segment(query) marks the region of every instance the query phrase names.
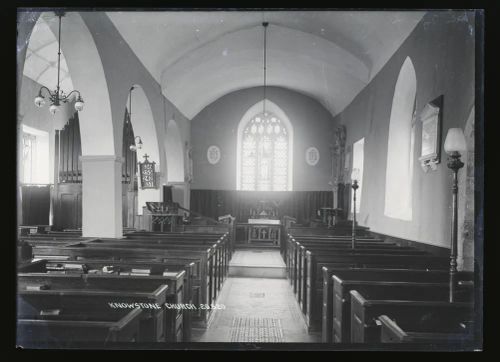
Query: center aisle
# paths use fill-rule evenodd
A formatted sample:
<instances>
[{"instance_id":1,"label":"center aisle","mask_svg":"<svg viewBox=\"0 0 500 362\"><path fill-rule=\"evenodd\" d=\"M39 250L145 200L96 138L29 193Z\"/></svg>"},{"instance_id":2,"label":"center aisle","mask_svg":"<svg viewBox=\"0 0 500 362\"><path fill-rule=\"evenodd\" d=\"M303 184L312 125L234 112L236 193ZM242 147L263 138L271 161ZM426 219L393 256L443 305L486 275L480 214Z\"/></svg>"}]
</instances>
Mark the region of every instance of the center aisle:
<instances>
[{"instance_id":1,"label":"center aisle","mask_svg":"<svg viewBox=\"0 0 500 362\"><path fill-rule=\"evenodd\" d=\"M304 320L288 280L274 277L269 278L259 277L229 277L225 282L216 304L225 308L216 310L211 319L208 329L193 333L193 342L293 342L297 343L320 342L320 336L316 334L309 334ZM282 261L278 250L264 252L245 250L237 250L234 255L230 267L235 261L239 268L245 264L254 269L257 265L262 268L282 266Z\"/></svg>"}]
</instances>

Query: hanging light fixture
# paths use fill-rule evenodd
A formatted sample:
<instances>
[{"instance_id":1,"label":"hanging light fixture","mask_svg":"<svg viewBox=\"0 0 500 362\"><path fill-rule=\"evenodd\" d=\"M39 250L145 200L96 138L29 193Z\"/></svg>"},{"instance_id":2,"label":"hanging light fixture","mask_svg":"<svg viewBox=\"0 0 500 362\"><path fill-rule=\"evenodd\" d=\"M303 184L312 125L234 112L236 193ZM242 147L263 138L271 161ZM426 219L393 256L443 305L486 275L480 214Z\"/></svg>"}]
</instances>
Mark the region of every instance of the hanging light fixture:
<instances>
[{"instance_id":1,"label":"hanging light fixture","mask_svg":"<svg viewBox=\"0 0 500 362\"><path fill-rule=\"evenodd\" d=\"M264 28L264 47L263 68L263 113L264 117L267 117L266 106L266 100L267 72L267 28L269 24L268 22L263 22L262 25Z\"/></svg>"},{"instance_id":2,"label":"hanging light fixture","mask_svg":"<svg viewBox=\"0 0 500 362\"><path fill-rule=\"evenodd\" d=\"M134 140L134 144L130 145L130 150L135 151L138 149L142 149L142 144L143 146L142 140L140 136L135 136ZM134 88L136 87L132 86L129 91L129 118L131 124L132 122L132 90L136 89Z\"/></svg>"},{"instance_id":3,"label":"hanging light fixture","mask_svg":"<svg viewBox=\"0 0 500 362\"><path fill-rule=\"evenodd\" d=\"M54 115L58 110L61 103L67 103L70 97L73 93L77 93L77 99L74 106L76 111L81 112L84 106L84 102L78 90L72 90L67 96L61 88L60 90L60 67L61 45L61 19L66 13L62 11L55 11L55 15L59 17L58 51L57 80L57 85L56 90L52 91L44 86L41 87L37 96L34 101L37 107L43 107L45 104L45 98L42 94L42 91L46 91L48 97L51 103L49 109L50 113Z\"/></svg>"}]
</instances>

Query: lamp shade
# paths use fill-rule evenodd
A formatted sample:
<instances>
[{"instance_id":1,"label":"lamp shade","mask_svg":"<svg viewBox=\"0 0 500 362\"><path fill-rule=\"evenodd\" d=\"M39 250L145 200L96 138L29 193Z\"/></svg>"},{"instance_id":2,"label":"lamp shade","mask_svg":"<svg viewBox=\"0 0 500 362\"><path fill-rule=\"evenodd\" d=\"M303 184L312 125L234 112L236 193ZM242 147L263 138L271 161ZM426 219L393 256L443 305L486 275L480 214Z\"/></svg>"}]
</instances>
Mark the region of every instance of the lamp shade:
<instances>
[{"instance_id":1,"label":"lamp shade","mask_svg":"<svg viewBox=\"0 0 500 362\"><path fill-rule=\"evenodd\" d=\"M50 113L53 115L55 115L57 112L59 108L55 105L54 104L50 106L49 109Z\"/></svg>"},{"instance_id":2,"label":"lamp shade","mask_svg":"<svg viewBox=\"0 0 500 362\"><path fill-rule=\"evenodd\" d=\"M352 181L356 180L359 181L360 177L360 170L357 168L353 168L351 174L351 179Z\"/></svg>"},{"instance_id":3,"label":"lamp shade","mask_svg":"<svg viewBox=\"0 0 500 362\"><path fill-rule=\"evenodd\" d=\"M448 154L455 152L466 152L466 142L464 134L461 128L450 128L447 134L444 145L445 152Z\"/></svg>"},{"instance_id":4,"label":"lamp shade","mask_svg":"<svg viewBox=\"0 0 500 362\"><path fill-rule=\"evenodd\" d=\"M38 95L35 99L35 105L38 107L43 107L43 106L45 103L45 101L43 97L39 96Z\"/></svg>"}]
</instances>

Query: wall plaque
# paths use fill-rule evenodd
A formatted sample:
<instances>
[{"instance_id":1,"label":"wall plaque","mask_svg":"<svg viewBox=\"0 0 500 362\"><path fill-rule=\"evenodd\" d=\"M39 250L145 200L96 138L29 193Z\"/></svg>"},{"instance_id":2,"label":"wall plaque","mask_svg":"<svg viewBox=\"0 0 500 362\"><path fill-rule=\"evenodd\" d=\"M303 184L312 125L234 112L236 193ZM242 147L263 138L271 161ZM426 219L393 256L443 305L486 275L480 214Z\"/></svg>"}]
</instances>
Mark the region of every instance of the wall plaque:
<instances>
[{"instance_id":1,"label":"wall plaque","mask_svg":"<svg viewBox=\"0 0 500 362\"><path fill-rule=\"evenodd\" d=\"M209 147L207 151L207 158L210 164L217 164L219 161L221 157L221 153L219 147L214 145L213 145Z\"/></svg>"},{"instance_id":2,"label":"wall plaque","mask_svg":"<svg viewBox=\"0 0 500 362\"><path fill-rule=\"evenodd\" d=\"M319 161L320 156L319 151L317 148L313 147L309 147L306 151L305 156L307 164L311 166L315 166Z\"/></svg>"},{"instance_id":3,"label":"wall plaque","mask_svg":"<svg viewBox=\"0 0 500 362\"><path fill-rule=\"evenodd\" d=\"M441 122L442 114L441 110L442 104L442 95L435 100L427 104L424 108L420 116L420 119L422 123L422 132L421 155L419 160L424 171L426 172L430 169L435 171L437 169L437 165L440 161L441 135Z\"/></svg>"}]
</instances>

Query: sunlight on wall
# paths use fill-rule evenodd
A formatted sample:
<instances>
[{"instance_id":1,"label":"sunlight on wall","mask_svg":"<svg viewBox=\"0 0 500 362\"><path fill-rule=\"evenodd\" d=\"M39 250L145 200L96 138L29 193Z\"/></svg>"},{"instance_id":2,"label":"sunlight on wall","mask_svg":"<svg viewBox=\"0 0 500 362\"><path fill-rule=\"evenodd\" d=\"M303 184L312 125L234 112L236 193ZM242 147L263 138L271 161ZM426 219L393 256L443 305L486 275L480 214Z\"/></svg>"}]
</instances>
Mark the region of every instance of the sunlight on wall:
<instances>
[{"instance_id":1,"label":"sunlight on wall","mask_svg":"<svg viewBox=\"0 0 500 362\"><path fill-rule=\"evenodd\" d=\"M22 127L23 137L23 144L22 163L23 161L21 180L24 184L50 184L49 147L49 133L47 132L23 125Z\"/></svg>"}]
</instances>

